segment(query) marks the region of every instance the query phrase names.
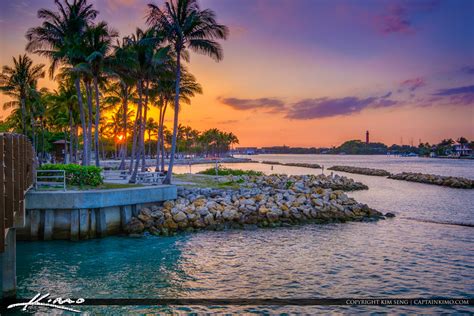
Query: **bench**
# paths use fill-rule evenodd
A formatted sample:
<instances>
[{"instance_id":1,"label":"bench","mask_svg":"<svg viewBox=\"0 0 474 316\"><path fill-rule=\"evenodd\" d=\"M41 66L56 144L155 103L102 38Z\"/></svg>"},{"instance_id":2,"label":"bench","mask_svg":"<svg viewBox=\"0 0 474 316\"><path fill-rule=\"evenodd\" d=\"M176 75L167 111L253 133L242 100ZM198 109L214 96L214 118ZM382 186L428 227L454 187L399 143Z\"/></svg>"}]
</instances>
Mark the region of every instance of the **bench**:
<instances>
[{"instance_id":1,"label":"bench","mask_svg":"<svg viewBox=\"0 0 474 316\"><path fill-rule=\"evenodd\" d=\"M144 183L157 184L162 182L165 177L165 175L161 172L138 172L137 175L136 182L139 183Z\"/></svg>"},{"instance_id":2,"label":"bench","mask_svg":"<svg viewBox=\"0 0 474 316\"><path fill-rule=\"evenodd\" d=\"M105 180L128 180L129 176L129 174L128 170L104 170L102 174Z\"/></svg>"}]
</instances>

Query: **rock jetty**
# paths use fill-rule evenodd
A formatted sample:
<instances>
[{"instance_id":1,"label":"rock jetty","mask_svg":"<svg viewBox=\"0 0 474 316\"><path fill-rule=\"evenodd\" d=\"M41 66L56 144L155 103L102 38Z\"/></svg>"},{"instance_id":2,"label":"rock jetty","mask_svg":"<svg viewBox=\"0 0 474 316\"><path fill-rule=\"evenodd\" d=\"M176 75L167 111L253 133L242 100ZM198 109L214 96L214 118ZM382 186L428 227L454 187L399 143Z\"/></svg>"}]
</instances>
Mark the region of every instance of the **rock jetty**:
<instances>
[{"instance_id":1,"label":"rock jetty","mask_svg":"<svg viewBox=\"0 0 474 316\"><path fill-rule=\"evenodd\" d=\"M404 173L395 174L388 177L392 179L409 181L435 185L451 187L451 188L474 189L474 180L469 179L461 177L442 176L438 175L417 173L402 172Z\"/></svg>"},{"instance_id":2,"label":"rock jetty","mask_svg":"<svg viewBox=\"0 0 474 316\"><path fill-rule=\"evenodd\" d=\"M290 166L307 168L316 169L321 169L321 167L319 164L303 163L284 163L273 161L263 161L260 163L264 164L277 165Z\"/></svg>"},{"instance_id":3,"label":"rock jetty","mask_svg":"<svg viewBox=\"0 0 474 316\"><path fill-rule=\"evenodd\" d=\"M333 166L327 169L329 170L338 171L350 173L367 175L376 176L389 176L392 174L391 173L385 170L381 169L376 169L359 167L345 166Z\"/></svg>"},{"instance_id":4,"label":"rock jetty","mask_svg":"<svg viewBox=\"0 0 474 316\"><path fill-rule=\"evenodd\" d=\"M150 234L167 236L179 231L212 230L219 230L229 228L245 228L287 226L305 223L320 223L358 221L372 221L384 218L383 214L349 197L341 190L326 188L331 186L338 187L342 184L338 182L342 177L336 178L337 184L328 185L329 177L309 176L253 176L248 179L247 187L235 189L188 188L182 187L178 188L178 198L174 201L167 201L160 205L142 208L137 217L133 217L126 227L126 232L131 235L138 235L147 230Z\"/></svg>"},{"instance_id":5,"label":"rock jetty","mask_svg":"<svg viewBox=\"0 0 474 316\"><path fill-rule=\"evenodd\" d=\"M337 175L325 175L321 174L317 175L293 175L278 174L269 176L263 175L258 176L254 175L250 176L246 175L221 177L219 182L236 183L241 183L240 187L251 188L271 187L271 188L288 190L289 189L300 192L306 192L312 188L316 188L320 187L326 189L349 191L362 190L368 189L368 186L360 182L357 182L350 178Z\"/></svg>"}]
</instances>

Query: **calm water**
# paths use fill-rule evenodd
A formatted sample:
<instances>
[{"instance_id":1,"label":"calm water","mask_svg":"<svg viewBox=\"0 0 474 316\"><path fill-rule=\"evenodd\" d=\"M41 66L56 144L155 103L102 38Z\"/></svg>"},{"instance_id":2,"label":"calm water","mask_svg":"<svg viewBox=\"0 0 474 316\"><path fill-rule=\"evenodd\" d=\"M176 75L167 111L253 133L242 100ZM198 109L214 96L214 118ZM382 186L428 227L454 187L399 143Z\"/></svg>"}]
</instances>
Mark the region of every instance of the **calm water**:
<instances>
[{"instance_id":1,"label":"calm water","mask_svg":"<svg viewBox=\"0 0 474 316\"><path fill-rule=\"evenodd\" d=\"M474 297L474 228L455 224L474 224L474 191L454 189L367 176L350 174L349 176L368 185L370 190L350 193L356 199L384 212L389 211L396 213L397 218L373 223L357 223L322 225L307 225L298 227L241 231L207 232L164 238L150 236L138 239L118 237L79 242L41 242L19 243L17 252L19 293L23 297L30 297L39 292L50 292L54 296L95 297L238 298L249 297L253 298L362 297ZM474 161L442 160L411 158L344 156L292 155L260 155L251 158L258 160L265 160L320 163L327 167L338 164L382 168L393 172L414 171L474 178ZM167 309L161 311L305 313L326 312L382 312L387 310L380 307L259 307L198 307ZM273 166L250 163L227 166L259 170L270 173L307 174L322 171L295 167ZM391 313L474 312L474 308L392 307ZM83 307L82 310L107 314L152 312L158 309L144 307L102 308ZM189 166L177 167L178 172L189 172ZM209 166L192 166L193 173Z\"/></svg>"}]
</instances>

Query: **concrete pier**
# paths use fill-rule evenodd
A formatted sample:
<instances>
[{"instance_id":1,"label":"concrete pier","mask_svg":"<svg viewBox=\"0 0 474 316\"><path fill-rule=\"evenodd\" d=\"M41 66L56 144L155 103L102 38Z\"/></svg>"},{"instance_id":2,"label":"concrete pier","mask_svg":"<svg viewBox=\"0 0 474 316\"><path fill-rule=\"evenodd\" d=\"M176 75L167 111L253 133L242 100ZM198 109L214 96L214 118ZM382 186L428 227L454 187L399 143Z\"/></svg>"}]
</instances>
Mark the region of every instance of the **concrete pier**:
<instances>
[{"instance_id":1,"label":"concrete pier","mask_svg":"<svg viewBox=\"0 0 474 316\"><path fill-rule=\"evenodd\" d=\"M132 214L138 214L141 208L151 204L156 204L168 200L176 199L177 195L176 185L151 186L106 190L67 191L63 192L53 191L31 191L26 194L26 214L24 227L17 229L17 240L52 240L56 239L69 240L82 240L92 238L98 238L121 233L126 224L131 220Z\"/></svg>"},{"instance_id":2,"label":"concrete pier","mask_svg":"<svg viewBox=\"0 0 474 316\"><path fill-rule=\"evenodd\" d=\"M0 285L1 297L4 298L15 297L16 293L16 233L15 228L9 228L6 233L5 242L5 251L2 253L0 253L0 279L1 283Z\"/></svg>"}]
</instances>

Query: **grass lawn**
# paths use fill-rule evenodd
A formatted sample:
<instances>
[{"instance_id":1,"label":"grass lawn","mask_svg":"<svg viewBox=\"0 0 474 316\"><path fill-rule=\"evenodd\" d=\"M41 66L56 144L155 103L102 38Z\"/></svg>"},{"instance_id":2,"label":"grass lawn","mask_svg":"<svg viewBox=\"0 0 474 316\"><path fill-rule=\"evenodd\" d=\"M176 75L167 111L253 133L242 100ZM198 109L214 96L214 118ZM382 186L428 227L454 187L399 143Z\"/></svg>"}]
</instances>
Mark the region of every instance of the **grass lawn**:
<instances>
[{"instance_id":1,"label":"grass lawn","mask_svg":"<svg viewBox=\"0 0 474 316\"><path fill-rule=\"evenodd\" d=\"M249 170L235 169L220 167L218 169L217 175L220 176L229 176L227 175L240 176L244 175L253 176L259 176L263 175L263 173L258 171ZM198 174L211 175L216 176L216 169L214 168L208 168L208 169L198 172Z\"/></svg>"}]
</instances>

